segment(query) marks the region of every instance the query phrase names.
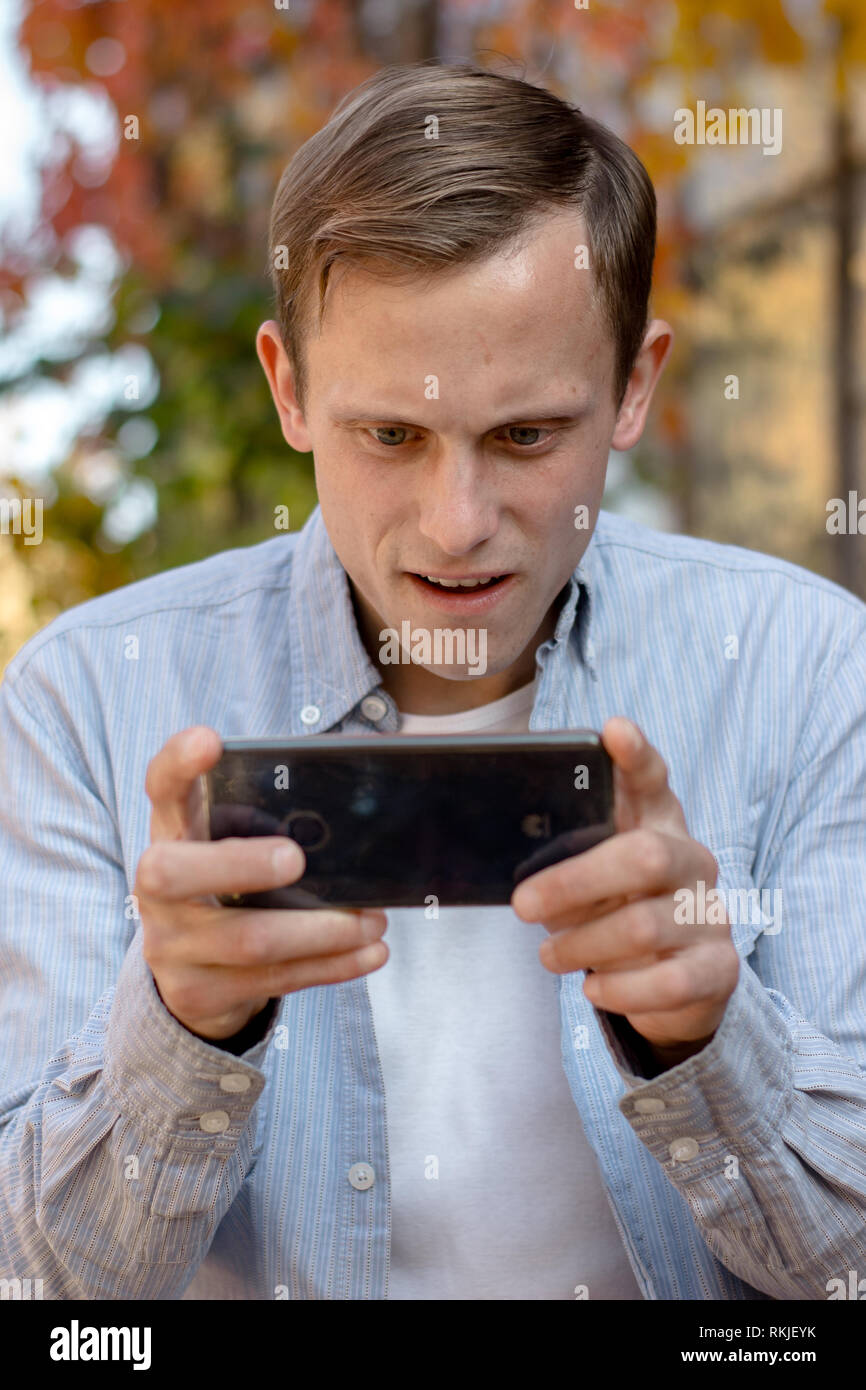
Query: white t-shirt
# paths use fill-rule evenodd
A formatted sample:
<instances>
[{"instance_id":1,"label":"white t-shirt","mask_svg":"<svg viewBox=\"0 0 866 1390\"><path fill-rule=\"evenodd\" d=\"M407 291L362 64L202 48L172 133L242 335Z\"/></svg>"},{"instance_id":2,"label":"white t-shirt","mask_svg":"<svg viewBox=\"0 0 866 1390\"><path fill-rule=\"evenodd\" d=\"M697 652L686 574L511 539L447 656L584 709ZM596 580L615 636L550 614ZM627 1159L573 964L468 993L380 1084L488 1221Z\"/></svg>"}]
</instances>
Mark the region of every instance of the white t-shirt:
<instances>
[{"instance_id":1,"label":"white t-shirt","mask_svg":"<svg viewBox=\"0 0 866 1390\"><path fill-rule=\"evenodd\" d=\"M389 958L384 967L366 976L384 1077L392 1202L392 1228L389 1299L524 1300L574 1299L577 1285L586 1285L590 1299L643 1299L616 1226L594 1154L587 1140L563 1070L557 977L542 966L537 954L546 929L522 922L510 907L441 908L437 920L426 919L423 909L387 909ZM527 731L535 694L535 683L476 710L435 717L403 715L401 734Z\"/></svg>"}]
</instances>

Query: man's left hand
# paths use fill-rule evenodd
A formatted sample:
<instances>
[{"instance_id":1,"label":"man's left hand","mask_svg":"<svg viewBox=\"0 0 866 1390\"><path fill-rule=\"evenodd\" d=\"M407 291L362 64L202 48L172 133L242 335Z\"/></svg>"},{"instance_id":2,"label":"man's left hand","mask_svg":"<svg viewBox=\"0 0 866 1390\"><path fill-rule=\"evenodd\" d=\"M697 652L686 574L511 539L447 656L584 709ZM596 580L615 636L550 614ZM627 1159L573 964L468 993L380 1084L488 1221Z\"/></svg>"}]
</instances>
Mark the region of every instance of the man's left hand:
<instances>
[{"instance_id":1,"label":"man's left hand","mask_svg":"<svg viewBox=\"0 0 866 1390\"><path fill-rule=\"evenodd\" d=\"M605 723L601 738L614 763L615 825L617 833L589 850L543 870L520 883L511 898L512 908L524 921L543 924L550 934L538 952L544 967L557 974L587 970L583 993L597 1009L625 1016L663 1064L673 1065L703 1048L718 1029L739 976L739 958L732 941L729 923L684 925L675 920L675 891L704 882L707 893L717 883L718 865L710 850L689 835L681 805L668 783L668 770L661 756L631 721L618 716Z\"/></svg>"}]
</instances>

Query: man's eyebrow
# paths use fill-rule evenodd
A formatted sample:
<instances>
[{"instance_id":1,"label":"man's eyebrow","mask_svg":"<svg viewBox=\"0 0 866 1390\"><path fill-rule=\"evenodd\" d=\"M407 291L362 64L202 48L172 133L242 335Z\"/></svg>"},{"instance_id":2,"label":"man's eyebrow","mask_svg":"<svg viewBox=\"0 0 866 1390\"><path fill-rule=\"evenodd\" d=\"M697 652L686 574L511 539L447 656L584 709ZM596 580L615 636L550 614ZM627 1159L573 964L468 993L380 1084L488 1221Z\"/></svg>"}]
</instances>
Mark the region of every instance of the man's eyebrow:
<instances>
[{"instance_id":1,"label":"man's eyebrow","mask_svg":"<svg viewBox=\"0 0 866 1390\"><path fill-rule=\"evenodd\" d=\"M518 412L512 412L509 416L490 426L486 432L528 421L535 421L559 425L566 425L574 423L587 413L591 406L589 402L578 405L562 405L548 406L535 410L524 409ZM389 425L412 428L419 428L417 421L403 419L397 414L392 415L385 411L377 413L371 410L364 414L359 407L354 407L332 414L331 418L334 423L350 427L363 425L375 421L387 421Z\"/></svg>"},{"instance_id":2,"label":"man's eyebrow","mask_svg":"<svg viewBox=\"0 0 866 1390\"><path fill-rule=\"evenodd\" d=\"M386 411L376 412L370 409L366 414L354 409L350 412L339 412L331 415L332 421L337 424L349 426L355 426L367 424L371 422L384 420L391 424L415 428L419 427L417 423L402 419L396 414L391 414Z\"/></svg>"}]
</instances>

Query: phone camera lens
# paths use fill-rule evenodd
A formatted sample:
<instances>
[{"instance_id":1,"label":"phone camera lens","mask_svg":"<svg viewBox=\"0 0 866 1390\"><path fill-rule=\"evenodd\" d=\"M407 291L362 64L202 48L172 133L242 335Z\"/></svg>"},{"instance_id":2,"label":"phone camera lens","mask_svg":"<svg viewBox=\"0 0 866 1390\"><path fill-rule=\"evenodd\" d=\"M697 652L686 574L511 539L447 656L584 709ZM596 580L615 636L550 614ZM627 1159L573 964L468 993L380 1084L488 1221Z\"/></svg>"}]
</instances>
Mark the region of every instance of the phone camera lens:
<instances>
[{"instance_id":1,"label":"phone camera lens","mask_svg":"<svg viewBox=\"0 0 866 1390\"><path fill-rule=\"evenodd\" d=\"M310 810L293 812L286 820L286 834L294 840L306 851L321 849L331 836L327 824L317 812Z\"/></svg>"}]
</instances>

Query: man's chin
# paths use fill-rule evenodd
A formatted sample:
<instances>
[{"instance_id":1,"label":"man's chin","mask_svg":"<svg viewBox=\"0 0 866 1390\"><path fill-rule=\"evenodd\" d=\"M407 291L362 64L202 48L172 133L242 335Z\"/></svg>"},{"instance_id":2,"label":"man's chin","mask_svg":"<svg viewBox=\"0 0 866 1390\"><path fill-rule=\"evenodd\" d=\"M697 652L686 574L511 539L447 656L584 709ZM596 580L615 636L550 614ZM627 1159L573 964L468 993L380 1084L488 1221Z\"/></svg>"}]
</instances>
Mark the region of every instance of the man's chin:
<instances>
[{"instance_id":1,"label":"man's chin","mask_svg":"<svg viewBox=\"0 0 866 1390\"><path fill-rule=\"evenodd\" d=\"M526 653L526 643L519 647L515 642L513 631L509 632L507 646L501 639L497 641L486 629L453 623L449 628L428 626L418 619L397 619L392 628L383 628L378 653L379 665L385 667L396 664L405 667L411 666L418 670L451 682L468 682L499 677L511 671Z\"/></svg>"}]
</instances>

